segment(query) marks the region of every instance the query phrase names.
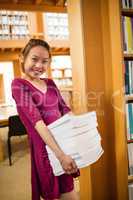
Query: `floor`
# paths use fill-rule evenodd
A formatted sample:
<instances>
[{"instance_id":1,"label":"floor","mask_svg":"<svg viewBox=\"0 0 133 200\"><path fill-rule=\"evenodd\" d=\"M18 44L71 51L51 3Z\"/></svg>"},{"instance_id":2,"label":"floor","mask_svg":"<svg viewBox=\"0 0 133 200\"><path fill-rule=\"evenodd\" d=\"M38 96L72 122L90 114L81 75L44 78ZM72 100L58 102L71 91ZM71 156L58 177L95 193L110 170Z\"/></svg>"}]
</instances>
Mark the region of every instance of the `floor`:
<instances>
[{"instance_id":1,"label":"floor","mask_svg":"<svg viewBox=\"0 0 133 200\"><path fill-rule=\"evenodd\" d=\"M31 183L30 178L31 180L30 167L30 159L28 143L27 136L24 136L12 138L12 159L13 163L10 167L9 164L7 153L7 128L2 129L4 130L0 129L0 138L2 139L4 146L4 153L5 157L4 161L0 163L0 200L31 200ZM79 181L75 179L75 187L76 191L79 191Z\"/></svg>"},{"instance_id":2,"label":"floor","mask_svg":"<svg viewBox=\"0 0 133 200\"><path fill-rule=\"evenodd\" d=\"M28 146L27 139L25 136L21 138L18 138L18 137L12 140L13 145L13 154L12 159L13 163L12 166L9 166L8 158L6 156L6 159L1 163L0 164L0 199L3 200L30 200L31 198L30 176L30 159Z\"/></svg>"}]
</instances>

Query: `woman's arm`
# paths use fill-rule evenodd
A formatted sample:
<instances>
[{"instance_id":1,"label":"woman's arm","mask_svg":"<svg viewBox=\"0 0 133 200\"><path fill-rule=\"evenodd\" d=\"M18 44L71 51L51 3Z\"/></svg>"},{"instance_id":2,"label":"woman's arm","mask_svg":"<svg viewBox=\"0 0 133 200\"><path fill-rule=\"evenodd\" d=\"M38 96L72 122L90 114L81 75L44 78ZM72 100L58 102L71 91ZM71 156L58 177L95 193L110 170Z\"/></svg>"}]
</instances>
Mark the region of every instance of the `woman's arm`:
<instances>
[{"instance_id":1,"label":"woman's arm","mask_svg":"<svg viewBox=\"0 0 133 200\"><path fill-rule=\"evenodd\" d=\"M50 132L45 124L42 120L40 120L35 124L35 128L41 137L44 141L51 149L55 154L57 158L60 162L65 172L69 174L76 173L78 169L77 168L75 161L69 156L67 155L62 151L57 143Z\"/></svg>"}]
</instances>

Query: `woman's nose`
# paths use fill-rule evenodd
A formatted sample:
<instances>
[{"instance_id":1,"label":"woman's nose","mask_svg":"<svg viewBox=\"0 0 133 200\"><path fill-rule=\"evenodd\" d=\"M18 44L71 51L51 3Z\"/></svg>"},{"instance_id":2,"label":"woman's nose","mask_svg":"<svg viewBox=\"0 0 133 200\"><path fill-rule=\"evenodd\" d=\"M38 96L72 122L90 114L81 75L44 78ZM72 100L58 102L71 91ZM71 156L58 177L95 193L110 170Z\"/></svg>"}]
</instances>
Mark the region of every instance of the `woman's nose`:
<instances>
[{"instance_id":1,"label":"woman's nose","mask_svg":"<svg viewBox=\"0 0 133 200\"><path fill-rule=\"evenodd\" d=\"M42 67L43 67L43 66L42 62L37 62L35 66L39 68Z\"/></svg>"}]
</instances>

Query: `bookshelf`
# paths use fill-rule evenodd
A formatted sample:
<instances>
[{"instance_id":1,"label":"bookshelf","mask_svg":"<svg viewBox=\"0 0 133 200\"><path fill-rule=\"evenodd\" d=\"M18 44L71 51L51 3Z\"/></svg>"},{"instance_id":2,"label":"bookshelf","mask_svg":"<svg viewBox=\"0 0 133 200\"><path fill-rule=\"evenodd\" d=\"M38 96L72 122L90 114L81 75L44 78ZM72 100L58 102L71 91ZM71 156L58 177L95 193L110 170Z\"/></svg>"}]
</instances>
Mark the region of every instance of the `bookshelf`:
<instances>
[{"instance_id":1,"label":"bookshelf","mask_svg":"<svg viewBox=\"0 0 133 200\"><path fill-rule=\"evenodd\" d=\"M133 178L132 169L129 168L132 168L132 153L133 149L131 146L133 143L133 137L132 139L133 129L132 125L133 123L133 80L133 69L132 65L133 57L133 46L132 48L133 38L132 36L133 32L133 28L132 24L133 20L133 1L122 1L122 11L121 9L122 17L122 29L124 33L122 33L123 39L123 46L125 51L126 49L126 52L124 52L124 63L125 71L124 69L125 75L124 73L125 83L125 92L126 114L126 130L128 150L128 168L129 166L128 175L128 184L129 184L133 183Z\"/></svg>"},{"instance_id":2,"label":"bookshelf","mask_svg":"<svg viewBox=\"0 0 133 200\"><path fill-rule=\"evenodd\" d=\"M51 77L57 85L60 90L63 97L67 104L73 109L72 101L73 97L73 90L72 85L73 87L72 80L72 69L71 56L69 55L56 55L52 57L51 67L50 68L49 77Z\"/></svg>"},{"instance_id":3,"label":"bookshelf","mask_svg":"<svg viewBox=\"0 0 133 200\"><path fill-rule=\"evenodd\" d=\"M15 11L11 11L1 10L0 13L0 40L23 39L29 37L29 25L28 14L29 13L20 11L21 12Z\"/></svg>"},{"instance_id":4,"label":"bookshelf","mask_svg":"<svg viewBox=\"0 0 133 200\"><path fill-rule=\"evenodd\" d=\"M121 107L125 101L125 97L121 91L124 85L123 78L122 62L123 56L121 44L122 44L121 29L121 23L120 18L121 14L120 9L120 0L93 1L83 0L85 1L75 0L77 1L69 0L68 3L68 9L70 22L71 42L71 52L73 64L73 90L76 92L74 104L74 111L78 113L96 110L98 115L99 128L102 138L103 147L105 152L101 160L92 166L91 169L85 169L81 170L81 175L80 180L81 186L80 191L81 199L94 200L127 200L128 196L127 186L128 180L127 173L128 169L127 164L127 145L125 133L125 116L117 108L122 108ZM25 5L25 9L29 10L33 9L33 4L29 5ZM17 3L15 8L21 9L21 5ZM120 91L119 95L113 96L118 89ZM38 4L34 6L34 8L38 9ZM44 9L42 5L39 8ZM89 96L88 94L92 94L94 96ZM74 31L76 26L76 32Z\"/></svg>"},{"instance_id":5,"label":"bookshelf","mask_svg":"<svg viewBox=\"0 0 133 200\"><path fill-rule=\"evenodd\" d=\"M125 95L126 102L133 102L133 94L131 95Z\"/></svg>"},{"instance_id":6,"label":"bookshelf","mask_svg":"<svg viewBox=\"0 0 133 200\"><path fill-rule=\"evenodd\" d=\"M61 55L57 56L53 56L52 58L51 69L51 76L59 87L63 88L67 87L65 88L71 88L72 86L72 69L71 56L69 55Z\"/></svg>"},{"instance_id":7,"label":"bookshelf","mask_svg":"<svg viewBox=\"0 0 133 200\"><path fill-rule=\"evenodd\" d=\"M133 54L129 53L124 53L124 60L133 60Z\"/></svg>"}]
</instances>

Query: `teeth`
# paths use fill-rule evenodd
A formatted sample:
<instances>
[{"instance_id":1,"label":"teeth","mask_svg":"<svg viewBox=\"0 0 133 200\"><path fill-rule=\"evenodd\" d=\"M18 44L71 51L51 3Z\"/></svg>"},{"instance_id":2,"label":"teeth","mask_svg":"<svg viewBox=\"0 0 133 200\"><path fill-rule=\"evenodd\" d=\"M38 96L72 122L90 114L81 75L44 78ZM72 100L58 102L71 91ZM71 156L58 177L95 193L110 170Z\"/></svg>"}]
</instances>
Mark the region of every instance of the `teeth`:
<instances>
[{"instance_id":1,"label":"teeth","mask_svg":"<svg viewBox=\"0 0 133 200\"><path fill-rule=\"evenodd\" d=\"M40 73L43 71L34 71Z\"/></svg>"}]
</instances>

